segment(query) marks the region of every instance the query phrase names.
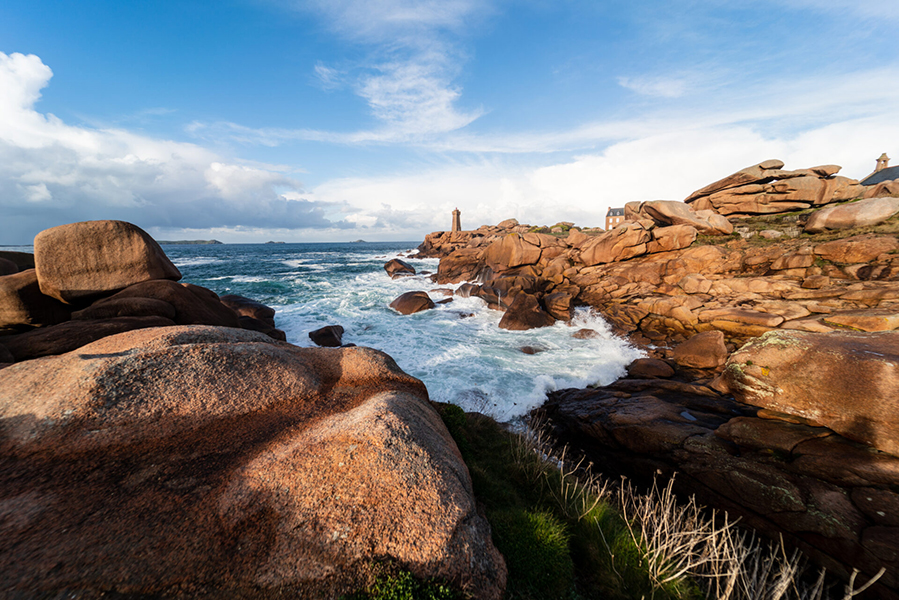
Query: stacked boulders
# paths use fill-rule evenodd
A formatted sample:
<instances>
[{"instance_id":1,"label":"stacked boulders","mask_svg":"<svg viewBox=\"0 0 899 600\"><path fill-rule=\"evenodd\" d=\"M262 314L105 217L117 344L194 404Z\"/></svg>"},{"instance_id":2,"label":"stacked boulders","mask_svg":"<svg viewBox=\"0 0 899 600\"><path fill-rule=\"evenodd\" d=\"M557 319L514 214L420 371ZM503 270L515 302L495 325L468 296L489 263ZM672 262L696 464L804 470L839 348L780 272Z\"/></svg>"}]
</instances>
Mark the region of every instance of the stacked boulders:
<instances>
[{"instance_id":1,"label":"stacked boulders","mask_svg":"<svg viewBox=\"0 0 899 600\"><path fill-rule=\"evenodd\" d=\"M534 295L541 310L558 320L567 320L575 306L593 306L622 333L633 334L656 343L679 342L707 330L721 330L729 342L738 344L774 329L829 331L845 326L867 331L897 328L894 320L881 318L884 311L898 312L899 297L899 241L894 234L865 234L827 241L789 237L764 246L736 239L721 245L692 245L697 229L683 224L658 227L653 220L625 221L622 226L599 235L587 235L573 228L566 238L536 233L507 234L485 247L457 249L441 259L436 279L439 283L478 282L459 287L457 294L481 297L491 308L507 311L518 294ZM518 322L549 323L554 321L527 318ZM530 302L526 312L535 311Z\"/></svg>"},{"instance_id":2,"label":"stacked boulders","mask_svg":"<svg viewBox=\"0 0 899 600\"><path fill-rule=\"evenodd\" d=\"M841 168L836 165L826 165L791 171L783 169L784 163L779 160L769 160L744 169L706 186L688 196L684 201L697 211L712 210L721 215L732 216L781 213L806 209L831 203L863 197L867 190L858 181L835 175Z\"/></svg>"},{"instance_id":3,"label":"stacked boulders","mask_svg":"<svg viewBox=\"0 0 899 600\"><path fill-rule=\"evenodd\" d=\"M277 339L284 339L284 333L274 327L274 310L249 300L235 296L226 304L211 290L194 285L176 283L182 276L159 246L146 232L131 224L119 221L92 221L54 227L37 234L34 243L33 267L0 277L0 344L4 349L3 356L19 361L67 352L106 336L135 329L176 325L201 324L260 330ZM26 267L30 262L24 257L17 257Z\"/></svg>"}]
</instances>

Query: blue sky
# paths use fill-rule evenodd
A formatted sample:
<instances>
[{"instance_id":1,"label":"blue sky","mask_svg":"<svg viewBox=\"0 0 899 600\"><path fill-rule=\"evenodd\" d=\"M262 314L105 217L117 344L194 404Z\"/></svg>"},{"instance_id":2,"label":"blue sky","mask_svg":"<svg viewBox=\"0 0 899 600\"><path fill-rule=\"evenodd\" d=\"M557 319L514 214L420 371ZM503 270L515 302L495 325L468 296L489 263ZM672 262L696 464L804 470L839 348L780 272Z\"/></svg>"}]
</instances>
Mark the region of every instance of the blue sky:
<instances>
[{"instance_id":1,"label":"blue sky","mask_svg":"<svg viewBox=\"0 0 899 600\"><path fill-rule=\"evenodd\" d=\"M568 221L600 226L606 209L633 200L682 199L694 190L739 168L778 157L791 169L836 162L850 178L867 176L882 151L899 158L899 3L793 0L740 3L716 0L635 2L440 0L251 0L140 2L12 0L0 4L0 244L28 244L40 229L78 220L110 218L130 220L161 238L216 238L227 242L421 239L426 232L448 228L453 207L462 209L463 226L473 228L512 217L534 225Z\"/></svg>"}]
</instances>

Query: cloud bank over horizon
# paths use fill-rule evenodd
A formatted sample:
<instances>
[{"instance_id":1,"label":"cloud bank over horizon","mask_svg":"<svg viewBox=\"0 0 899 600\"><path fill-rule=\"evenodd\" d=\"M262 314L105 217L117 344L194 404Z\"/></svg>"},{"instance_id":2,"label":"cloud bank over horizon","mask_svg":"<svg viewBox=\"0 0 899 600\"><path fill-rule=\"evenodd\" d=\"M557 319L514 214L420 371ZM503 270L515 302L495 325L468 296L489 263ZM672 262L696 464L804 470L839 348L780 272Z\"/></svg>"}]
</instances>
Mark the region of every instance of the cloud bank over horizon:
<instances>
[{"instance_id":1,"label":"cloud bank over horizon","mask_svg":"<svg viewBox=\"0 0 899 600\"><path fill-rule=\"evenodd\" d=\"M450 210L460 207L465 228L512 218L535 225L564 221L600 226L607 208L633 200L682 199L694 190L739 169L775 157L790 169L836 162L847 177L864 178L881 152L899 155L899 63L882 50L896 44L874 36L899 18L888 11L878 24L869 12L847 2L823 8L793 0L783 10L768 2L764 19L712 0L698 3L694 20L644 10L529 4L515 11L504 3L467 0L271 1L271 14L253 7L255 18L283 20L285 32L309 32L304 84L284 77L265 79L265 85L293 85L294 95L262 91L240 83L241 62L229 55L232 95L187 106L197 94L177 93L178 82L206 76L215 85L215 71L161 71L158 96L141 105L125 93L125 111L142 117L118 122L100 97L97 114L79 118L84 110L68 99L82 72L95 72L91 64L71 63L48 46L47 55L0 49L0 244L27 244L40 229L77 220L112 218L132 221L161 238L215 238L230 242L419 239L427 232L449 228ZM832 34L849 14L872 30L851 40L833 40ZM590 30L591 19L622 27L611 41ZM524 46L511 46L524 30L545 35ZM768 57L757 52L774 38L782 45ZM790 21L801 13L810 21L802 31ZM112 85L100 71L96 90ZM258 59L251 63L256 72L268 68ZM796 41L777 37L794 29ZM264 98L271 108L251 110ZM719 35L708 24L725 23ZM312 103L306 112L291 102ZM278 55L271 68L285 69ZM659 53L640 56L636 48Z\"/></svg>"}]
</instances>

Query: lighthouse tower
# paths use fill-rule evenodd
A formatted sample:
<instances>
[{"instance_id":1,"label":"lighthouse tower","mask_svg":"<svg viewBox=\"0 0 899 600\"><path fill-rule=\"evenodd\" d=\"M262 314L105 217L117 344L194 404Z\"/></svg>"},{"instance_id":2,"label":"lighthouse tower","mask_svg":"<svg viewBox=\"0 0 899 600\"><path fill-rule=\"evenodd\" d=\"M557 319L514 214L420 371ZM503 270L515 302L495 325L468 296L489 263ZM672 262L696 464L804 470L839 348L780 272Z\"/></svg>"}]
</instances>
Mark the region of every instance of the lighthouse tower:
<instances>
[{"instance_id":1,"label":"lighthouse tower","mask_svg":"<svg viewBox=\"0 0 899 600\"><path fill-rule=\"evenodd\" d=\"M452 211L453 218L452 216L452 226L451 231L454 232L461 231L460 216L460 212L458 208L457 208Z\"/></svg>"}]
</instances>

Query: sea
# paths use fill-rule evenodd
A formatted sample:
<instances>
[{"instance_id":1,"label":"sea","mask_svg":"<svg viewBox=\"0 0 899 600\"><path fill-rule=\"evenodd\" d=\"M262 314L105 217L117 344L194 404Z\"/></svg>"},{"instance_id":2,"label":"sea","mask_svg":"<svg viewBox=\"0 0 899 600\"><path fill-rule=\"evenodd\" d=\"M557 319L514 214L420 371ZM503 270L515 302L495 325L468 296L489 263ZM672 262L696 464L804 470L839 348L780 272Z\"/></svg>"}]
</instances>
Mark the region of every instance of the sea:
<instances>
[{"instance_id":1,"label":"sea","mask_svg":"<svg viewBox=\"0 0 899 600\"><path fill-rule=\"evenodd\" d=\"M163 249L183 275L182 281L206 287L221 295L236 293L275 308L275 324L286 333L288 342L300 346L314 346L307 334L325 325L341 325L345 330L343 342L379 349L390 355L404 371L424 381L432 400L457 404L465 410L481 412L503 422L518 422L531 410L544 402L547 392L562 388L609 384L625 374L625 367L643 353L612 333L602 317L586 308L578 308L571 323L557 322L554 326L526 331L507 331L497 327L503 313L488 308L483 300L450 295L459 285L436 285L427 273L436 273L439 259L409 260L417 242L354 242L196 245L163 245ZM451 302L406 317L389 308L389 303L402 293L415 290L427 291L435 302L450 298ZM420 274L391 280L382 266L395 257L411 263ZM573 338L573 333L585 328L594 330L600 335L590 339ZM8 248L25 252L29 248Z\"/></svg>"}]
</instances>

